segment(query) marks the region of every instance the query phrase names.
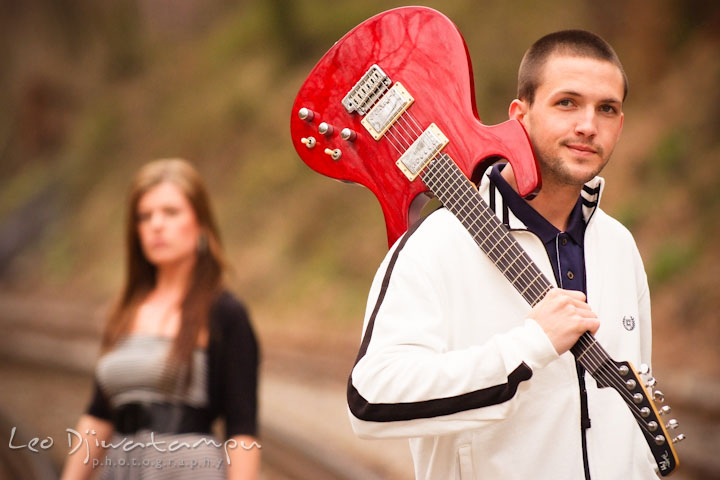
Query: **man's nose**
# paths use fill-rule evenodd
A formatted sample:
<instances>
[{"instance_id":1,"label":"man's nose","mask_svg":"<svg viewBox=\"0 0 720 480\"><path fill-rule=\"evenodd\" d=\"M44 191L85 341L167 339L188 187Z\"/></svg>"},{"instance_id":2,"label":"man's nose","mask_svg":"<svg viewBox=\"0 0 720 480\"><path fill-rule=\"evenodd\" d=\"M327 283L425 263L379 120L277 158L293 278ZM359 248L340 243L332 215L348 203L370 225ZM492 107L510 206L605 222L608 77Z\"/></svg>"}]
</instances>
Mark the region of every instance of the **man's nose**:
<instances>
[{"instance_id":1,"label":"man's nose","mask_svg":"<svg viewBox=\"0 0 720 480\"><path fill-rule=\"evenodd\" d=\"M577 122L575 128L576 134L588 137L593 137L597 132L597 113L593 107L589 106L588 107L578 112Z\"/></svg>"}]
</instances>

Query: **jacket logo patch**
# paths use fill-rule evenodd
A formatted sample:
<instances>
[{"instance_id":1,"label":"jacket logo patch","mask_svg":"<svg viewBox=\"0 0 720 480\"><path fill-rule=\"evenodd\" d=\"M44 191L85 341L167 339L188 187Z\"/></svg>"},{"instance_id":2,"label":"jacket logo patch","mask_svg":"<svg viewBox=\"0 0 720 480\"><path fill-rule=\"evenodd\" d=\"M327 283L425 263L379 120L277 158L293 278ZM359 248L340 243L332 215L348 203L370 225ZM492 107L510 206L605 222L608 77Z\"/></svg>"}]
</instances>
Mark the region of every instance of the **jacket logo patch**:
<instances>
[{"instance_id":1,"label":"jacket logo patch","mask_svg":"<svg viewBox=\"0 0 720 480\"><path fill-rule=\"evenodd\" d=\"M630 331L634 330L636 324L635 319L633 316L624 316L622 321L623 325L626 330Z\"/></svg>"}]
</instances>

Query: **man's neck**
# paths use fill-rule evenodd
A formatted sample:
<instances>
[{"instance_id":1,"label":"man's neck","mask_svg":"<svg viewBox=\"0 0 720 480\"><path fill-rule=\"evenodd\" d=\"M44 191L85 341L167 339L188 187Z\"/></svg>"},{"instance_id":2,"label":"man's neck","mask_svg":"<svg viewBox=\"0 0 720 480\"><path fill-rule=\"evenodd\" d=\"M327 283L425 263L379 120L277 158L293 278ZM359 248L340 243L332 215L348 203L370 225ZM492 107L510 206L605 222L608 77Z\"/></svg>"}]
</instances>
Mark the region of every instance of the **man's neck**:
<instances>
[{"instance_id":1,"label":"man's neck","mask_svg":"<svg viewBox=\"0 0 720 480\"><path fill-rule=\"evenodd\" d=\"M540 191L531 201L526 200L535 210L560 231L566 231L571 212L576 204L582 188L577 186L567 185L558 185L551 182L544 182ZM503 177L513 189L517 192L517 183L510 164L507 164L501 173Z\"/></svg>"}]
</instances>

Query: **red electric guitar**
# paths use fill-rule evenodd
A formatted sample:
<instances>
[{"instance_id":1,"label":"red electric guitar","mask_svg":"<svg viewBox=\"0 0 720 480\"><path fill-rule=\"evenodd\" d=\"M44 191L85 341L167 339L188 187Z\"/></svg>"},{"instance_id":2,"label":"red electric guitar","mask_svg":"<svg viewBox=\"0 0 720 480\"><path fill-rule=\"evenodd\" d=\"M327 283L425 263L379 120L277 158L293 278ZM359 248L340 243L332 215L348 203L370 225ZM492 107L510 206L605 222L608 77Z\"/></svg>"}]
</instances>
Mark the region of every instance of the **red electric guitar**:
<instances>
[{"instance_id":1,"label":"red electric guitar","mask_svg":"<svg viewBox=\"0 0 720 480\"><path fill-rule=\"evenodd\" d=\"M333 178L359 183L369 188L379 200L385 217L389 244L393 243L419 215L426 192L431 192L460 220L477 243L530 305L536 305L553 286L486 204L470 181L478 178L489 164L499 158L506 158L513 167L521 196L532 196L540 187L539 170L527 136L520 123L513 120L494 126L483 126L476 113L471 66L464 41L454 24L439 12L423 7L404 7L382 13L365 21L340 39L317 64L300 90L293 107L291 129L293 143L302 160L314 170ZM673 471L679 463L672 443L685 437L680 435L671 441L666 428L676 428L677 422L671 419L666 426L659 416L669 413L669 406L658 411L652 399L660 400L662 393L654 389L654 379L645 390L639 375L629 363L614 361L590 333L586 332L570 350L601 387L611 387L617 391L630 409L644 435L663 476Z\"/></svg>"}]
</instances>

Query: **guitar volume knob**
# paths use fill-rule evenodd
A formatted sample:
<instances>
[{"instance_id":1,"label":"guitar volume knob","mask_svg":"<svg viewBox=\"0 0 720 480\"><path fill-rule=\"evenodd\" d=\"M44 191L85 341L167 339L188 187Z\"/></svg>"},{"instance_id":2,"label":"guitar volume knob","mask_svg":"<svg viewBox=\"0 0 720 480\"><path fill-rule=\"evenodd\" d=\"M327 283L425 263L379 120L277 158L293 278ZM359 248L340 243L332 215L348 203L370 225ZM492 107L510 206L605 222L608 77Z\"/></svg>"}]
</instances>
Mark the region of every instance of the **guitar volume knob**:
<instances>
[{"instance_id":1,"label":"guitar volume knob","mask_svg":"<svg viewBox=\"0 0 720 480\"><path fill-rule=\"evenodd\" d=\"M305 107L303 107L299 109L298 113L298 117L303 120L310 121L314 120L314 112Z\"/></svg>"}]
</instances>

